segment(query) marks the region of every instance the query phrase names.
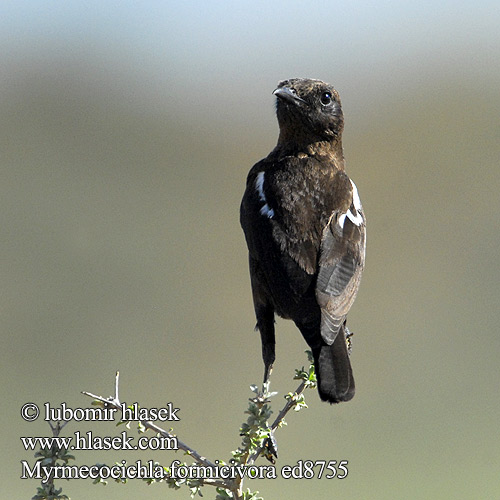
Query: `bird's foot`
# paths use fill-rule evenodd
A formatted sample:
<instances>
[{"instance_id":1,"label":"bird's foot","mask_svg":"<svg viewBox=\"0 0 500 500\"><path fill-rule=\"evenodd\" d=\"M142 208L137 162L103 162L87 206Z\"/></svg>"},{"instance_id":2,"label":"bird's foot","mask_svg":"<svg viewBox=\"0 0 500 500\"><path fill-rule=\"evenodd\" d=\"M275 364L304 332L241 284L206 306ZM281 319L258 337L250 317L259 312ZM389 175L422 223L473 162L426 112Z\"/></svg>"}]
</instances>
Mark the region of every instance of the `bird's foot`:
<instances>
[{"instance_id":1,"label":"bird's foot","mask_svg":"<svg viewBox=\"0 0 500 500\"><path fill-rule=\"evenodd\" d=\"M265 439L263 443L262 454L267 460L273 464L275 464L276 460L278 457L278 447L277 442L274 436L274 433L271 429L269 432L269 436Z\"/></svg>"},{"instance_id":2,"label":"bird's foot","mask_svg":"<svg viewBox=\"0 0 500 500\"><path fill-rule=\"evenodd\" d=\"M348 354L351 355L352 349L352 338L354 334L355 333L351 332L345 325L345 338Z\"/></svg>"}]
</instances>

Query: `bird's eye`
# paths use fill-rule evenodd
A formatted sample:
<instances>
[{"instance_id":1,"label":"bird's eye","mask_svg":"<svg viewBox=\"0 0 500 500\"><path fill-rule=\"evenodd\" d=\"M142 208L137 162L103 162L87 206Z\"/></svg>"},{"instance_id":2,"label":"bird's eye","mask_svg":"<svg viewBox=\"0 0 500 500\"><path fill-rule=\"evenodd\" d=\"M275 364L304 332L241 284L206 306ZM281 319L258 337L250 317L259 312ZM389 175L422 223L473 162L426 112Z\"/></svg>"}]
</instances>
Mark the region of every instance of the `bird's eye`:
<instances>
[{"instance_id":1,"label":"bird's eye","mask_svg":"<svg viewBox=\"0 0 500 500\"><path fill-rule=\"evenodd\" d=\"M323 92L320 98L322 105L326 106L332 103L332 94L329 92Z\"/></svg>"}]
</instances>

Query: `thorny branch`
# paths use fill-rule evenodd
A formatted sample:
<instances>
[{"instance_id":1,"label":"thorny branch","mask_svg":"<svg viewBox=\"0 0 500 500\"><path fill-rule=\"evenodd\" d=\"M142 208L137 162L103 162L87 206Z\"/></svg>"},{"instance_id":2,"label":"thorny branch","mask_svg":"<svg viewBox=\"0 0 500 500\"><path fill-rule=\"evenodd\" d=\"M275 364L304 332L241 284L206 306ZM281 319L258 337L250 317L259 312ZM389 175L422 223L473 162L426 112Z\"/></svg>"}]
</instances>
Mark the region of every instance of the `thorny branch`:
<instances>
[{"instance_id":1,"label":"thorny branch","mask_svg":"<svg viewBox=\"0 0 500 500\"><path fill-rule=\"evenodd\" d=\"M86 391L82 391L82 394L86 395L102 403L107 407L112 407L121 411L122 405L118 397L119 385L119 373L117 370L115 380L115 396L113 397L105 398ZM176 438L179 449L185 451L187 455L191 456L195 461L201 465L212 467L216 467L216 465L201 455L195 450L190 447L177 438ZM153 422L144 420L139 422L145 427L157 433L166 438L172 438L176 436L158 426Z\"/></svg>"},{"instance_id":2,"label":"thorny branch","mask_svg":"<svg viewBox=\"0 0 500 500\"><path fill-rule=\"evenodd\" d=\"M303 393L306 389L315 385L314 369L311 365L309 371L297 370L295 378L303 380L295 391L286 395L287 401L269 428L266 420L263 425L261 417L260 427L257 432L258 446L251 443L255 441L255 435L243 441L243 446L233 453L232 461L247 467L253 465L259 456L266 455L265 438L270 438L276 429L284 424L284 419L288 412L294 408L299 409L307 406L303 399ZM217 468L217 465L180 440L172 433L163 429L151 421L141 420L139 424L168 439L176 438L178 449L182 450L198 464L206 467ZM218 479L204 478L199 480L200 485L210 485L216 487L220 494L225 489L234 499L241 500L245 498L258 498L254 495L248 496L242 492L243 478L239 476L235 479ZM267 405L270 397L276 393L269 393L269 386L264 386L260 392L253 385L251 389L258 395L250 400L249 410L245 412L250 414L249 421L253 418L255 412L261 415L263 411L268 413L272 413ZM81 393L90 397L105 407L110 407L121 411L122 407L119 397L119 373L117 370L115 378L115 395L107 398L85 391ZM243 432L246 424L240 429L242 436L249 436L249 431ZM218 498L232 498L225 496L218 496Z\"/></svg>"}]
</instances>

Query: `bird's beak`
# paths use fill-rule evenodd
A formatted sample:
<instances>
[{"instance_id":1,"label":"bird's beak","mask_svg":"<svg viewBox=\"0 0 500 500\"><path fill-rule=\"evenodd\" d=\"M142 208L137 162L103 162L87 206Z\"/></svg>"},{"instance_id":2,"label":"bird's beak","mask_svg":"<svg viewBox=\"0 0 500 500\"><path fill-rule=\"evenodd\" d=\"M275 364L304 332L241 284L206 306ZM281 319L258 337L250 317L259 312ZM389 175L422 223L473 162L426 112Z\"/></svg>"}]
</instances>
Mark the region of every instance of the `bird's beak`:
<instances>
[{"instance_id":1,"label":"bird's beak","mask_svg":"<svg viewBox=\"0 0 500 500\"><path fill-rule=\"evenodd\" d=\"M284 86L285 87L280 87L273 91L273 95L285 101L296 104L300 102L305 103L303 99L298 96L294 90L288 87Z\"/></svg>"}]
</instances>

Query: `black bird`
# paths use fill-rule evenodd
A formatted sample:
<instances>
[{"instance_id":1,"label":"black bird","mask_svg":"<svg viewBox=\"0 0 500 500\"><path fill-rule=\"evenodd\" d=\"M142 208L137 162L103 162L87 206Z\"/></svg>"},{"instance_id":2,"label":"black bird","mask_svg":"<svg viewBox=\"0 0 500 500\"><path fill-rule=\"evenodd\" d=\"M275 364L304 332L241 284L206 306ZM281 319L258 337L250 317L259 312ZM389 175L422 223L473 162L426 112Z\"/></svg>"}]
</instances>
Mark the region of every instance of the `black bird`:
<instances>
[{"instance_id":1,"label":"black bird","mask_svg":"<svg viewBox=\"0 0 500 500\"><path fill-rule=\"evenodd\" d=\"M365 259L365 219L356 186L347 176L341 139L344 121L339 95L332 86L319 80L305 79L291 79L280 82L274 93L280 131L277 144L273 151L250 170L241 206L240 219L247 243L253 297L258 329L261 336L264 366L264 382L268 380L275 358L274 314L294 321L313 353L319 393L322 400L334 403L353 399L355 388L348 352L346 318L357 293Z\"/></svg>"}]
</instances>

